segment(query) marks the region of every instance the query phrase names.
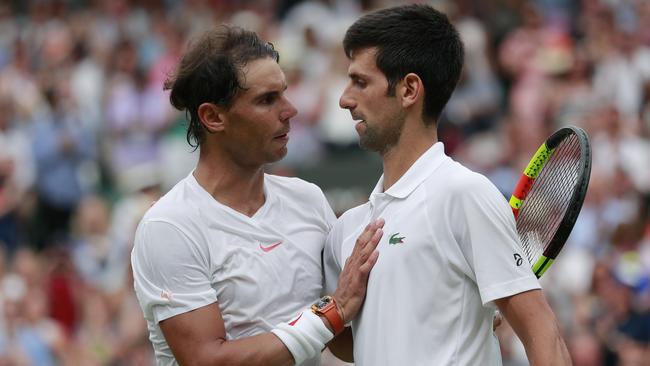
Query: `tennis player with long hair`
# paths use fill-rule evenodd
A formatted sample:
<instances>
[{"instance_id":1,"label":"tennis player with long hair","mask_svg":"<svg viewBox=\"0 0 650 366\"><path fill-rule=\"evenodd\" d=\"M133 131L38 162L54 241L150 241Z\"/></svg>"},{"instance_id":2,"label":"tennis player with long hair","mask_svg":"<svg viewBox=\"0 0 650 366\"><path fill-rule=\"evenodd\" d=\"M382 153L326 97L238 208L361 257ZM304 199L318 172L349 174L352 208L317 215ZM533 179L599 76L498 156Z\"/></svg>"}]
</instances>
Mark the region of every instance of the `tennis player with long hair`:
<instances>
[{"instance_id":1,"label":"tennis player with long hair","mask_svg":"<svg viewBox=\"0 0 650 366\"><path fill-rule=\"evenodd\" d=\"M174 187L148 210L137 229L132 259L136 295L146 319L157 362L161 365L319 365L322 348L357 314L363 301L368 274L377 258L375 247L381 235L382 220L367 225L333 295L318 300L322 292L322 253L325 239L335 217L322 192L317 186L298 179L264 174L264 165L285 157L291 119L297 112L284 95L287 84L278 63L278 54L269 43L261 41L255 33L238 28L222 26L206 33L190 46L173 78L167 81L172 105L189 115L188 141L199 148L199 161L194 171Z\"/></svg>"}]
</instances>

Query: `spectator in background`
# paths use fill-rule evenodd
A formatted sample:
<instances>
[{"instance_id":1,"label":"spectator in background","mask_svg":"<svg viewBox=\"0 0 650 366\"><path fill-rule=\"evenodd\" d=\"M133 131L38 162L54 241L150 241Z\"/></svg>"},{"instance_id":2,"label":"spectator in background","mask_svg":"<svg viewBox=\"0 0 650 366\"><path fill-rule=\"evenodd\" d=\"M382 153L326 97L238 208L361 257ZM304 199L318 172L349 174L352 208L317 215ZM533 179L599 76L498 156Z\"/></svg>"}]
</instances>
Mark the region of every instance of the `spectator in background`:
<instances>
[{"instance_id":1,"label":"spectator in background","mask_svg":"<svg viewBox=\"0 0 650 366\"><path fill-rule=\"evenodd\" d=\"M48 299L41 286L40 279L41 269L35 261L36 257L29 251L22 249L15 254L15 260L8 273L3 273L0 282L0 308L2 312L0 316L0 359L12 364L54 365L65 361L66 352L68 344L64 331L60 324L48 315Z\"/></svg>"},{"instance_id":2,"label":"spectator in background","mask_svg":"<svg viewBox=\"0 0 650 366\"><path fill-rule=\"evenodd\" d=\"M550 132L546 122L549 105L549 97L551 93L549 79L550 74L566 69L570 64L569 53L564 42L568 41L565 29L553 27L545 23L540 9L535 2L524 2L522 6L522 18L523 24L508 35L500 46L498 51L500 65L512 81L512 87L509 91L507 107L512 120L517 121L511 126L515 131L517 138L514 142L518 145L515 151L529 157Z\"/></svg>"},{"instance_id":3,"label":"spectator in background","mask_svg":"<svg viewBox=\"0 0 650 366\"><path fill-rule=\"evenodd\" d=\"M36 217L32 227L33 242L37 249L42 249L52 244L53 240L67 236L71 217L77 205L88 188L83 179L83 168L85 163L95 158L96 154L95 138L91 132L72 112L71 101L67 90L62 85L56 85L45 92L49 111L34 123L33 145L37 175L36 183L38 202Z\"/></svg>"},{"instance_id":4,"label":"spectator in background","mask_svg":"<svg viewBox=\"0 0 650 366\"><path fill-rule=\"evenodd\" d=\"M603 99L611 101L620 113L624 123L623 129L637 132L639 128L638 123L638 117L642 107L643 96L645 84L650 81L650 46L640 43L639 36L636 32L625 29L615 29L613 35L614 39L609 51L597 65L594 77L594 89Z\"/></svg>"},{"instance_id":5,"label":"spectator in background","mask_svg":"<svg viewBox=\"0 0 650 366\"><path fill-rule=\"evenodd\" d=\"M26 200L34 182L35 169L30 140L23 130L19 129L13 113L13 104L8 97L0 95L0 207L0 245L5 245L9 256L13 254L20 241L24 239L20 237L24 232L24 219L21 215L21 204Z\"/></svg>"},{"instance_id":6,"label":"spectator in background","mask_svg":"<svg viewBox=\"0 0 650 366\"><path fill-rule=\"evenodd\" d=\"M73 97L76 102L75 106L83 124L93 132L95 136L99 137L98 134L101 130L102 119L102 110L104 99L104 90L106 82L105 70L95 54L93 48L89 47L86 40L82 39L77 41L72 52L70 66L70 89Z\"/></svg>"},{"instance_id":7,"label":"spectator in background","mask_svg":"<svg viewBox=\"0 0 650 366\"><path fill-rule=\"evenodd\" d=\"M31 123L38 113L40 113L45 104L42 90L37 82L35 73L32 66L28 49L30 44L21 38L17 37L13 42L12 53L12 58L9 64L0 69L0 94L9 99L13 106L12 110L14 118L21 126L16 126L20 129L27 128L21 124Z\"/></svg>"},{"instance_id":8,"label":"spectator in background","mask_svg":"<svg viewBox=\"0 0 650 366\"><path fill-rule=\"evenodd\" d=\"M21 319L15 331L17 340L20 345L33 365L54 366L65 361L67 344L67 339L62 326L48 315L48 300L45 293L40 288L31 288L24 296L19 304L19 308L21 313Z\"/></svg>"},{"instance_id":9,"label":"spectator in background","mask_svg":"<svg viewBox=\"0 0 650 366\"><path fill-rule=\"evenodd\" d=\"M113 244L109 235L110 219L109 207L100 197L88 196L83 198L78 206L74 216L71 241L72 245L72 259L77 273L86 285L99 289L108 290L114 287L112 277L116 276L116 267L123 268L122 263L125 259L116 255L115 251L117 247Z\"/></svg>"},{"instance_id":10,"label":"spectator in background","mask_svg":"<svg viewBox=\"0 0 650 366\"><path fill-rule=\"evenodd\" d=\"M110 88L107 93L106 109L105 113L107 132L110 137L109 151L110 151L109 163L112 175L121 189L128 191L133 183L132 175L139 170L146 170L151 174L159 174L160 150L161 139L171 120L170 108L160 84L151 84L147 73L137 65L137 54L135 46L129 40L123 40L119 45L118 53L114 57L114 72L109 77Z\"/></svg>"},{"instance_id":11,"label":"spectator in background","mask_svg":"<svg viewBox=\"0 0 650 366\"><path fill-rule=\"evenodd\" d=\"M469 137L474 134L492 128L498 121L497 114L502 103L502 91L490 64L488 52L488 35L482 23L471 15L466 3L461 2L457 11L453 12L455 18L454 23L463 41L466 52L465 62L459 83L452 96L445 108L445 112L442 118L461 130L463 135ZM450 151L454 151L452 146Z\"/></svg>"}]
</instances>

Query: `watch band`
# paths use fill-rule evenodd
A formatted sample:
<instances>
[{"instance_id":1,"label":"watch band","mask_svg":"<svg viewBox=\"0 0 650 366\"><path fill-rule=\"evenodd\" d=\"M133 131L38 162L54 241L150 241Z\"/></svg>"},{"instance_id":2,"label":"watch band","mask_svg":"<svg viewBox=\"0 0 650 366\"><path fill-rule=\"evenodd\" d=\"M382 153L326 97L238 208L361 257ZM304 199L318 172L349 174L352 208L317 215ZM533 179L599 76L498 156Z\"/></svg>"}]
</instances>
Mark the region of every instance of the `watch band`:
<instances>
[{"instance_id":1,"label":"watch band","mask_svg":"<svg viewBox=\"0 0 650 366\"><path fill-rule=\"evenodd\" d=\"M335 335L337 335L343 331L345 327L345 324L337 308L336 302L334 298L330 296L325 296L316 303L311 306L311 309L315 314L324 316L326 318L333 330Z\"/></svg>"}]
</instances>

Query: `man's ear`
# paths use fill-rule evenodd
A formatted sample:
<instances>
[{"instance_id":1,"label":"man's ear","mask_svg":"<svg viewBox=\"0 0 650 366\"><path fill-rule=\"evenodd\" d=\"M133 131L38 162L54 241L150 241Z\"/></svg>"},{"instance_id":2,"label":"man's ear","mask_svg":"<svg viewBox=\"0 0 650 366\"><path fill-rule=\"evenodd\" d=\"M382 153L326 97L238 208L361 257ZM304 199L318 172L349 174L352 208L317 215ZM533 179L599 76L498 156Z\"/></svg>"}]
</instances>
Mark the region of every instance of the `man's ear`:
<instances>
[{"instance_id":1,"label":"man's ear","mask_svg":"<svg viewBox=\"0 0 650 366\"><path fill-rule=\"evenodd\" d=\"M200 121L209 133L215 133L224 130L224 114L225 110L223 107L216 105L212 103L202 103L197 110Z\"/></svg>"},{"instance_id":2,"label":"man's ear","mask_svg":"<svg viewBox=\"0 0 650 366\"><path fill-rule=\"evenodd\" d=\"M423 82L417 74L413 73L408 73L401 81L398 86L398 94L401 98L402 103L402 107L407 108L417 103L424 95L424 89Z\"/></svg>"}]
</instances>

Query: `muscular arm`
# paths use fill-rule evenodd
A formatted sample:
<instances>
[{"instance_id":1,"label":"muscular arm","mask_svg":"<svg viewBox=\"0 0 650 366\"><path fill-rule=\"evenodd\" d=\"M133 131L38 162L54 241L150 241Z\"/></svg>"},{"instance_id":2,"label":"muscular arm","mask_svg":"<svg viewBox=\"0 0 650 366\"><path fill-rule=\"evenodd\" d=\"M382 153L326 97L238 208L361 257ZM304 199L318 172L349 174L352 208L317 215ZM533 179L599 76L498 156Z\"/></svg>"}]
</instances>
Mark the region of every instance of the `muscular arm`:
<instances>
[{"instance_id":1,"label":"muscular arm","mask_svg":"<svg viewBox=\"0 0 650 366\"><path fill-rule=\"evenodd\" d=\"M511 326L524 345L531 366L556 366L571 365L571 360L566 346L562 337L555 317L541 290L532 290L495 301L500 311Z\"/></svg>"},{"instance_id":2,"label":"muscular arm","mask_svg":"<svg viewBox=\"0 0 650 366\"><path fill-rule=\"evenodd\" d=\"M203 365L248 365L252 366L259 365L278 366L293 365L294 361L292 355L279 338L270 332L237 340L227 341L224 323L217 302L186 313L181 314L162 321L159 324L167 342L179 364L196 366Z\"/></svg>"}]
</instances>

